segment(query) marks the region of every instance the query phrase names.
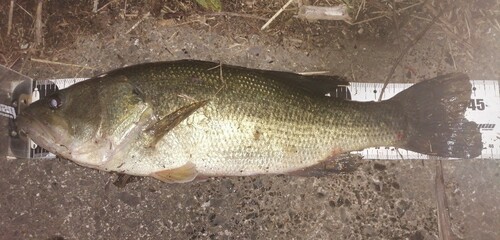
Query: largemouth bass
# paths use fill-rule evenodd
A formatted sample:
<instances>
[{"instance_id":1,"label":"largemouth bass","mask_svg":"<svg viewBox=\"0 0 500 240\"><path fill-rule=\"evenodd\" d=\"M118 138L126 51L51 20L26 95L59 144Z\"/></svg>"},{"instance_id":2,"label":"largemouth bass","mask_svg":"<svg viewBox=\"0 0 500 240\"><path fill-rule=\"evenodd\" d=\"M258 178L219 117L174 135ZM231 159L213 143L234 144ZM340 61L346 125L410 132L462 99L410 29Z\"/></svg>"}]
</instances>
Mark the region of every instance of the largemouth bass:
<instances>
[{"instance_id":1,"label":"largemouth bass","mask_svg":"<svg viewBox=\"0 0 500 240\"><path fill-rule=\"evenodd\" d=\"M333 159L346 152L379 146L393 146L435 156L461 158L472 158L478 156L482 149L481 135L476 124L465 119L464 114L471 95L471 85L466 74L453 73L420 82L390 99L382 102L358 102L324 96L330 87L349 84L337 76L328 81L324 76L303 76L295 73L261 70L194 60L181 61L148 63L117 69L76 84L31 104L17 119L17 126L36 143L61 157L91 168L140 176L151 176L166 182L185 182L208 176L240 176L260 174L285 174L299 171Z\"/></svg>"}]
</instances>

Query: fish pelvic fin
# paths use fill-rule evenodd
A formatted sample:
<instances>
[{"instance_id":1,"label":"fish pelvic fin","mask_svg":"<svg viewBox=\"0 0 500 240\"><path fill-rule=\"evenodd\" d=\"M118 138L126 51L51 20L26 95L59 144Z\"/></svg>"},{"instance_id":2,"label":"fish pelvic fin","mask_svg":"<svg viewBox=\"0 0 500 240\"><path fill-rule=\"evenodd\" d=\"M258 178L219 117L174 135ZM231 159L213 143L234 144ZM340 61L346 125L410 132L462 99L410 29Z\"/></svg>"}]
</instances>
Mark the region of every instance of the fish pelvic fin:
<instances>
[{"instance_id":1,"label":"fish pelvic fin","mask_svg":"<svg viewBox=\"0 0 500 240\"><path fill-rule=\"evenodd\" d=\"M152 172L151 176L161 181L168 183L181 183L190 182L194 180L197 176L198 174L197 168L196 170L196 165L191 162L187 162L187 163L177 168L161 170L153 173Z\"/></svg>"},{"instance_id":2,"label":"fish pelvic fin","mask_svg":"<svg viewBox=\"0 0 500 240\"><path fill-rule=\"evenodd\" d=\"M147 146L151 148L155 147L159 140L161 140L166 133L167 133L197 110L207 104L209 100L203 100L205 101L200 101L189 104L182 107L162 118L147 128L147 129L144 131L152 137L148 139Z\"/></svg>"},{"instance_id":3,"label":"fish pelvic fin","mask_svg":"<svg viewBox=\"0 0 500 240\"><path fill-rule=\"evenodd\" d=\"M473 158L479 156L483 148L481 134L475 122L469 121L463 116L470 101L471 91L472 87L468 75L461 73L451 73L420 82L393 97L388 101L393 101L399 104L408 122L408 127L406 139L406 144L402 147L409 150L429 155L433 155L442 157L463 158Z\"/></svg>"}]
</instances>

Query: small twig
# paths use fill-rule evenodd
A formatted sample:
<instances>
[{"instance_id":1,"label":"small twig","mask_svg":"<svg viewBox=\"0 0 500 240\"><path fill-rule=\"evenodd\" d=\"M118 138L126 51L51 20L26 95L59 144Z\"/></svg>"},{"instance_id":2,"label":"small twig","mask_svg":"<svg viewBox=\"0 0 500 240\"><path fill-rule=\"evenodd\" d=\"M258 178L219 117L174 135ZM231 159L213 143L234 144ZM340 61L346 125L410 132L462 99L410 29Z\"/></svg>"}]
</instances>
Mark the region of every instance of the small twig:
<instances>
[{"instance_id":1,"label":"small twig","mask_svg":"<svg viewBox=\"0 0 500 240\"><path fill-rule=\"evenodd\" d=\"M497 30L500 31L500 24L498 20L496 19L494 19L494 21L496 24Z\"/></svg>"},{"instance_id":2,"label":"small twig","mask_svg":"<svg viewBox=\"0 0 500 240\"><path fill-rule=\"evenodd\" d=\"M174 32L168 39L167 37L167 41L169 41L173 40L173 38L177 36L179 33L179 31Z\"/></svg>"},{"instance_id":3,"label":"small twig","mask_svg":"<svg viewBox=\"0 0 500 240\"><path fill-rule=\"evenodd\" d=\"M261 27L261 30L263 30L269 26L276 18L278 16L295 0L290 0L282 7Z\"/></svg>"},{"instance_id":4,"label":"small twig","mask_svg":"<svg viewBox=\"0 0 500 240\"><path fill-rule=\"evenodd\" d=\"M33 19L33 15L29 12L23 7L20 5L16 3L16 5L28 15Z\"/></svg>"},{"instance_id":5,"label":"small twig","mask_svg":"<svg viewBox=\"0 0 500 240\"><path fill-rule=\"evenodd\" d=\"M239 43L235 43L230 45L229 44L228 49L230 49L241 46L243 45Z\"/></svg>"},{"instance_id":6,"label":"small twig","mask_svg":"<svg viewBox=\"0 0 500 240\"><path fill-rule=\"evenodd\" d=\"M221 67L221 64L219 60L219 64L213 67L207 69L207 71L210 71Z\"/></svg>"},{"instance_id":7,"label":"small twig","mask_svg":"<svg viewBox=\"0 0 500 240\"><path fill-rule=\"evenodd\" d=\"M150 12L147 12L143 17L128 30L125 34L128 34L133 30L148 17L150 16Z\"/></svg>"},{"instance_id":8,"label":"small twig","mask_svg":"<svg viewBox=\"0 0 500 240\"><path fill-rule=\"evenodd\" d=\"M221 89L218 90L216 94L226 87L226 83L223 77L223 73L222 66L223 66L221 62L219 60L219 70L220 78L223 84L223 87L222 85Z\"/></svg>"},{"instance_id":9,"label":"small twig","mask_svg":"<svg viewBox=\"0 0 500 240\"><path fill-rule=\"evenodd\" d=\"M41 45L43 40L42 37L42 17L43 1L45 0L38 0L37 8L36 9L35 28L35 46L39 46Z\"/></svg>"},{"instance_id":10,"label":"small twig","mask_svg":"<svg viewBox=\"0 0 500 240\"><path fill-rule=\"evenodd\" d=\"M385 80L379 96L378 101L381 101L385 90L387 86L397 67L400 63L404 57L409 51L427 32L442 15L445 11L442 8L438 15L435 16L432 20L416 37L413 41L409 43L406 47L395 60L391 69Z\"/></svg>"},{"instance_id":11,"label":"small twig","mask_svg":"<svg viewBox=\"0 0 500 240\"><path fill-rule=\"evenodd\" d=\"M442 165L442 160L436 160L436 164L435 187L435 191L437 204L438 224L438 228L440 239L444 240L448 240L452 239L451 227L450 220L448 205L446 197L444 181Z\"/></svg>"},{"instance_id":12,"label":"small twig","mask_svg":"<svg viewBox=\"0 0 500 240\"><path fill-rule=\"evenodd\" d=\"M0 55L2 58L5 64L3 65L7 66L8 65L8 61L4 54L1 54L0 52Z\"/></svg>"},{"instance_id":13,"label":"small twig","mask_svg":"<svg viewBox=\"0 0 500 240\"><path fill-rule=\"evenodd\" d=\"M124 1L123 18L124 17L127 15L127 0Z\"/></svg>"},{"instance_id":14,"label":"small twig","mask_svg":"<svg viewBox=\"0 0 500 240\"><path fill-rule=\"evenodd\" d=\"M451 59L453 63L454 69L457 70L457 68L454 56L453 56L451 44L449 39L447 37L447 41L449 49L450 52L449 52Z\"/></svg>"},{"instance_id":15,"label":"small twig","mask_svg":"<svg viewBox=\"0 0 500 240\"><path fill-rule=\"evenodd\" d=\"M433 20L431 19L430 19L416 15L412 14L410 14L410 16L416 19L425 21L430 22Z\"/></svg>"},{"instance_id":16,"label":"small twig","mask_svg":"<svg viewBox=\"0 0 500 240\"><path fill-rule=\"evenodd\" d=\"M219 60L219 65L217 66L219 69L219 77L223 84L225 85L225 82L223 76L222 66L223 66L221 62Z\"/></svg>"},{"instance_id":17,"label":"small twig","mask_svg":"<svg viewBox=\"0 0 500 240\"><path fill-rule=\"evenodd\" d=\"M9 69L12 69L17 62L21 59L21 56L17 56L17 58L9 65L8 66ZM26 61L23 61L23 66L25 62ZM7 67L7 62L6 65ZM21 72L20 70L19 72Z\"/></svg>"},{"instance_id":18,"label":"small twig","mask_svg":"<svg viewBox=\"0 0 500 240\"><path fill-rule=\"evenodd\" d=\"M353 69L353 65L351 63L350 68L351 68L352 80L354 82L356 82L356 77Z\"/></svg>"},{"instance_id":19,"label":"small twig","mask_svg":"<svg viewBox=\"0 0 500 240\"><path fill-rule=\"evenodd\" d=\"M404 156L402 154L399 150L399 148L395 148L396 151L399 155L401 159L401 160L405 160Z\"/></svg>"},{"instance_id":20,"label":"small twig","mask_svg":"<svg viewBox=\"0 0 500 240\"><path fill-rule=\"evenodd\" d=\"M450 30L448 26L444 23L442 23L436 22L436 25L440 26L442 30L446 33L450 35L459 41L467 51L467 49L471 49L472 47L472 45L463 39L457 34ZM425 21L430 22L432 22L432 19L429 19L422 17L414 15L409 15L412 17L416 19Z\"/></svg>"},{"instance_id":21,"label":"small twig","mask_svg":"<svg viewBox=\"0 0 500 240\"><path fill-rule=\"evenodd\" d=\"M185 94L178 94L177 96L181 98L186 99L192 102L196 102L198 101L194 98Z\"/></svg>"},{"instance_id":22,"label":"small twig","mask_svg":"<svg viewBox=\"0 0 500 240\"><path fill-rule=\"evenodd\" d=\"M382 14L384 15L381 15L367 19L357 22L351 23L353 22L345 21L350 25L356 25L372 21L378 19L382 18L387 17L387 14Z\"/></svg>"},{"instance_id":23,"label":"small twig","mask_svg":"<svg viewBox=\"0 0 500 240\"><path fill-rule=\"evenodd\" d=\"M300 72L297 74L304 75L318 75L331 73L328 71L312 71L310 72Z\"/></svg>"},{"instance_id":24,"label":"small twig","mask_svg":"<svg viewBox=\"0 0 500 240\"><path fill-rule=\"evenodd\" d=\"M170 50L168 47L165 47L165 49L171 56L175 56Z\"/></svg>"},{"instance_id":25,"label":"small twig","mask_svg":"<svg viewBox=\"0 0 500 240\"><path fill-rule=\"evenodd\" d=\"M383 13L383 14L367 19L358 22L354 22L346 21L346 22L351 25L356 25L368 22L385 17L389 17L387 13ZM413 4L403 8L397 10L394 12L398 14L400 13L407 10L420 5L424 4L424 2L419 2L414 4ZM356 15L355 20L357 20L357 16ZM375 13L374 11L373 13Z\"/></svg>"},{"instance_id":26,"label":"small twig","mask_svg":"<svg viewBox=\"0 0 500 240\"><path fill-rule=\"evenodd\" d=\"M93 3L93 8L92 12L95 13L97 13L98 10L99 0L94 0Z\"/></svg>"},{"instance_id":27,"label":"small twig","mask_svg":"<svg viewBox=\"0 0 500 240\"><path fill-rule=\"evenodd\" d=\"M209 71L213 70L217 68L219 68L219 77L222 83L222 87L218 89L216 93L214 94L216 95L223 89L227 86L226 85L225 81L223 77L223 72L222 68L223 64L219 61L219 64L211 68L207 69L207 71Z\"/></svg>"},{"instance_id":28,"label":"small twig","mask_svg":"<svg viewBox=\"0 0 500 240\"><path fill-rule=\"evenodd\" d=\"M486 18L486 19L493 27L494 28L498 30L499 32L500 30L500 24L497 19L491 16L490 15L490 14L487 15L481 8L479 11L484 18Z\"/></svg>"},{"instance_id":29,"label":"small twig","mask_svg":"<svg viewBox=\"0 0 500 240\"><path fill-rule=\"evenodd\" d=\"M80 68L76 74L75 73L74 78L78 78L79 74L84 70L84 68Z\"/></svg>"},{"instance_id":30,"label":"small twig","mask_svg":"<svg viewBox=\"0 0 500 240\"><path fill-rule=\"evenodd\" d=\"M249 14L245 14L229 12L215 12L217 13L213 13L205 14L205 16L231 16L245 18L250 18L265 21L266 21L269 19L262 17Z\"/></svg>"},{"instance_id":31,"label":"small twig","mask_svg":"<svg viewBox=\"0 0 500 240\"><path fill-rule=\"evenodd\" d=\"M465 40L464 40L462 36L455 32L455 30L454 26L445 19L439 17L439 22L437 23L441 28L444 31L454 37L461 42L464 46L465 47L469 49L472 49L472 47L471 43L470 43ZM438 14L435 8L429 5L426 5L426 9L429 10L430 14L433 15L438 15ZM446 7L446 8L450 8L451 4Z\"/></svg>"},{"instance_id":32,"label":"small twig","mask_svg":"<svg viewBox=\"0 0 500 240\"><path fill-rule=\"evenodd\" d=\"M354 21L357 21L357 19L362 9L364 9L366 5L366 0L362 0L358 7L358 9L354 19Z\"/></svg>"},{"instance_id":33,"label":"small twig","mask_svg":"<svg viewBox=\"0 0 500 240\"><path fill-rule=\"evenodd\" d=\"M393 24L395 28L395 33L396 37L398 40L401 39L401 28L399 20L397 17L399 15L395 7L391 7L392 11L391 12L391 19L393 20ZM400 51L402 50L402 44L397 44ZM396 5L394 2L393 0L393 4Z\"/></svg>"},{"instance_id":34,"label":"small twig","mask_svg":"<svg viewBox=\"0 0 500 240\"><path fill-rule=\"evenodd\" d=\"M11 0L10 3L10 5L8 19L7 36L9 36L11 32L12 28L12 22L13 14L14 4L15 0Z\"/></svg>"},{"instance_id":35,"label":"small twig","mask_svg":"<svg viewBox=\"0 0 500 240\"><path fill-rule=\"evenodd\" d=\"M468 38L470 41L471 37L471 33L468 19L468 14L466 14L468 13L464 14L465 23L468 34Z\"/></svg>"},{"instance_id":36,"label":"small twig","mask_svg":"<svg viewBox=\"0 0 500 240\"><path fill-rule=\"evenodd\" d=\"M465 49L466 54L470 57L471 60L474 60L474 57L468 49Z\"/></svg>"},{"instance_id":37,"label":"small twig","mask_svg":"<svg viewBox=\"0 0 500 240\"><path fill-rule=\"evenodd\" d=\"M97 9L97 12L99 12L111 4L116 2L118 0L112 0L102 6L101 8Z\"/></svg>"},{"instance_id":38,"label":"small twig","mask_svg":"<svg viewBox=\"0 0 500 240\"><path fill-rule=\"evenodd\" d=\"M425 3L425 1L421 1L419 2L418 2L403 8L401 8L396 11L398 14L401 13L401 12L414 7L417 6L421 5Z\"/></svg>"},{"instance_id":39,"label":"small twig","mask_svg":"<svg viewBox=\"0 0 500 240\"><path fill-rule=\"evenodd\" d=\"M72 67L84 68L85 69L93 70L96 68L91 67L74 64L65 63L52 61L48 60L34 58L30 58L31 61L36 62L49 64L65 66Z\"/></svg>"},{"instance_id":40,"label":"small twig","mask_svg":"<svg viewBox=\"0 0 500 240\"><path fill-rule=\"evenodd\" d=\"M195 23L199 23L204 25L208 25L210 28L210 25L206 23L206 20L213 20L211 18L207 19L204 17L206 16L201 16L200 19L193 20L184 22L177 24L169 26L168 27L170 28L177 27L190 24Z\"/></svg>"}]
</instances>

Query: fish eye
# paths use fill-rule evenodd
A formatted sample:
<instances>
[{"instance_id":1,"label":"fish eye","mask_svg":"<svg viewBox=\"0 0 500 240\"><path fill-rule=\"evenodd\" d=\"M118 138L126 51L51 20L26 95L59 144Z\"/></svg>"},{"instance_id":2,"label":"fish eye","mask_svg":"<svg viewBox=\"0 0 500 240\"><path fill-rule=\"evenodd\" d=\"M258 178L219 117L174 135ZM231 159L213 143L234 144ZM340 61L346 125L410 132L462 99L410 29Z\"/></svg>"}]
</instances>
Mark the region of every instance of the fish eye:
<instances>
[{"instance_id":1,"label":"fish eye","mask_svg":"<svg viewBox=\"0 0 500 240\"><path fill-rule=\"evenodd\" d=\"M49 96L48 103L50 108L53 109L57 109L62 106L62 101L58 95L54 95L50 97Z\"/></svg>"}]
</instances>

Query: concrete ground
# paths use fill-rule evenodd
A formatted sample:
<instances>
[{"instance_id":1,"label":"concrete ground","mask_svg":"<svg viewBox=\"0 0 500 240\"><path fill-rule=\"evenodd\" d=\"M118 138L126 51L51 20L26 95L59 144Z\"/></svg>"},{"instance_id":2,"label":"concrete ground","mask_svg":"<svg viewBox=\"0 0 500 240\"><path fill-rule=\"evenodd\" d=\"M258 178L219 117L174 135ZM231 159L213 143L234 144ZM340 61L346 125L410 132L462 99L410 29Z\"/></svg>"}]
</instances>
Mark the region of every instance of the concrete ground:
<instances>
[{"instance_id":1,"label":"concrete ground","mask_svg":"<svg viewBox=\"0 0 500 240\"><path fill-rule=\"evenodd\" d=\"M114 185L117 175L81 167L64 159L42 160L0 159L0 239L323 239L439 239L435 192L435 161L409 160L398 161L360 160L354 170L323 177L261 176L233 178L219 177L204 182L181 184L165 184L150 178L134 178L124 186ZM347 26L333 22L308 23L292 18L288 21L278 21L266 31L258 31L263 21L235 16L186 19L187 24L155 18L147 18L131 31L126 33L141 18L110 19L105 12L95 17L105 25L94 32L75 37L73 44L55 45L49 54L37 56L51 61L75 64L95 68L91 70L25 60L18 70L35 79L90 76L115 68L136 63L190 58L216 61L249 67L300 72L313 71L327 71L360 82L383 82L399 53L422 28L422 24L408 24L400 33L403 37L377 37L370 26L363 25ZM444 180L453 237L457 239L500 239L500 160L460 160L443 162ZM438 22L408 53L396 69L392 82L414 82L442 73L457 71L468 73L472 79L500 79L499 29L483 30L481 38L469 39L470 46L464 46L462 40L451 37L442 28L443 23ZM386 32L393 32L393 27L387 27Z\"/></svg>"}]
</instances>

